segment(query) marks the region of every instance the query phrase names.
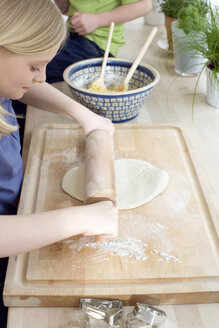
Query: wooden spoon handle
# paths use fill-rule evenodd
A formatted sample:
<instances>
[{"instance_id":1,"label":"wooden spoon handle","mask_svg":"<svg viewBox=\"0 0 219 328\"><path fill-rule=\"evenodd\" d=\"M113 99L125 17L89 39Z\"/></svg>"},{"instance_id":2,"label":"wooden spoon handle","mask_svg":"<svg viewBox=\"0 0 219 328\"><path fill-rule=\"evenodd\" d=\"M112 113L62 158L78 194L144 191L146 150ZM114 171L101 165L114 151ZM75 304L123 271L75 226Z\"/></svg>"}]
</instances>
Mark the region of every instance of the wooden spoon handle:
<instances>
[{"instance_id":1,"label":"wooden spoon handle","mask_svg":"<svg viewBox=\"0 0 219 328\"><path fill-rule=\"evenodd\" d=\"M101 70L100 79L103 79L105 71L107 60L110 48L112 38L114 27L114 22L111 22L110 27L107 43L104 55L102 66Z\"/></svg>"},{"instance_id":2,"label":"wooden spoon handle","mask_svg":"<svg viewBox=\"0 0 219 328\"><path fill-rule=\"evenodd\" d=\"M132 65L124 81L124 83L126 86L129 82L138 65L143 57L145 53L152 41L154 37L158 30L157 27L153 27L153 28L150 33L143 46L140 51L140 52L135 60Z\"/></svg>"}]
</instances>

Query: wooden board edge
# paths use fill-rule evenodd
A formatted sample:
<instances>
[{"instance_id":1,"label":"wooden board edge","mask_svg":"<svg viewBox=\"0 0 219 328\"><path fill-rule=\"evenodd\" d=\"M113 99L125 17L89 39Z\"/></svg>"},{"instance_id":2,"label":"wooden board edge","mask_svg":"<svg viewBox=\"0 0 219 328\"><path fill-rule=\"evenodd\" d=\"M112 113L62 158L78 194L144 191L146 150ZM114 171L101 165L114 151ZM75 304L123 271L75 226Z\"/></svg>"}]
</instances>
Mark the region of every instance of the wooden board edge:
<instances>
[{"instance_id":1,"label":"wooden board edge","mask_svg":"<svg viewBox=\"0 0 219 328\"><path fill-rule=\"evenodd\" d=\"M80 297L89 298L96 298L114 300L118 299L122 301L125 306L135 305L137 302L142 303L153 305L160 305L164 304L175 305L186 304L215 303L219 303L219 292L211 294L205 292L200 294L192 293L168 294L163 295L158 293L159 294L135 294L129 295L117 294L111 295L103 294L105 295L100 294L98 295L86 294L82 296L77 295L65 296L66 297L55 295L38 296L36 297L27 295L18 297L14 296L4 298L5 305L9 307L78 307L80 304ZM52 302L50 301L52 296Z\"/></svg>"}]
</instances>

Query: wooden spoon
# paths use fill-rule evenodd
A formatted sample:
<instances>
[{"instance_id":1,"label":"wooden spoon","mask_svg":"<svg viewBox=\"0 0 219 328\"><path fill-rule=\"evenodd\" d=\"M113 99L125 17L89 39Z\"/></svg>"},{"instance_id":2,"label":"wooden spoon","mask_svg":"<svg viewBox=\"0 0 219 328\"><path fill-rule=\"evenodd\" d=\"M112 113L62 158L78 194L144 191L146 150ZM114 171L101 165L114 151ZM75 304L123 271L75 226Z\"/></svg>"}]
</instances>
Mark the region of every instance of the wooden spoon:
<instances>
[{"instance_id":1,"label":"wooden spoon","mask_svg":"<svg viewBox=\"0 0 219 328\"><path fill-rule=\"evenodd\" d=\"M89 88L90 90L99 91L107 91L107 89L104 82L104 76L107 60L110 48L112 38L114 27L114 22L111 22L110 27L107 43L102 64L101 73L99 79L96 80L92 82Z\"/></svg>"},{"instance_id":2,"label":"wooden spoon","mask_svg":"<svg viewBox=\"0 0 219 328\"><path fill-rule=\"evenodd\" d=\"M129 82L133 75L136 69L139 64L145 53L152 41L154 37L158 30L158 28L157 27L153 27L141 50L137 57L133 63L124 81L116 90L117 91L127 91Z\"/></svg>"}]
</instances>

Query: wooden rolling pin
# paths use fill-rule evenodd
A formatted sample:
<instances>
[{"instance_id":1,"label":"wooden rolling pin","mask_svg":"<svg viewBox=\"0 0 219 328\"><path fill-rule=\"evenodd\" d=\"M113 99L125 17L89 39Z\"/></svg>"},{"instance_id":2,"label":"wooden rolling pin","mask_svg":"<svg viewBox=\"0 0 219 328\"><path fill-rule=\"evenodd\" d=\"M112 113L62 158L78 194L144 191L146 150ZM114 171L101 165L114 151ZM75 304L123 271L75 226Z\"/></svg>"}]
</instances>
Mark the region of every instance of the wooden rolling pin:
<instances>
[{"instance_id":1,"label":"wooden rolling pin","mask_svg":"<svg viewBox=\"0 0 219 328\"><path fill-rule=\"evenodd\" d=\"M86 137L85 154L85 203L90 204L106 200L109 200L116 204L115 177L114 168L114 153L113 138L109 134L109 133L103 130L94 130ZM96 236L96 243L103 243L105 239L104 236L98 235L100 236Z\"/></svg>"},{"instance_id":2,"label":"wooden rolling pin","mask_svg":"<svg viewBox=\"0 0 219 328\"><path fill-rule=\"evenodd\" d=\"M85 203L88 204L94 203L105 200L109 200L116 203L115 179L114 166L114 154L113 137L110 136L109 133L103 130L94 130L86 137L85 154Z\"/></svg>"}]
</instances>

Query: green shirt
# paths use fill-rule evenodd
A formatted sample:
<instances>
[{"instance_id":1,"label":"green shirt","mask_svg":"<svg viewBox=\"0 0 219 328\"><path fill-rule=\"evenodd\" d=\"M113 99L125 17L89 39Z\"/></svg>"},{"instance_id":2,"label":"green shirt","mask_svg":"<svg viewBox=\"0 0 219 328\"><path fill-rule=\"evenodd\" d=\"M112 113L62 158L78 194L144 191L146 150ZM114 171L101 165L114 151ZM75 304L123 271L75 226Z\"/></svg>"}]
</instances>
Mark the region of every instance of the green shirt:
<instances>
[{"instance_id":1,"label":"green shirt","mask_svg":"<svg viewBox=\"0 0 219 328\"><path fill-rule=\"evenodd\" d=\"M93 14L112 10L122 5L140 1L138 0L81 0L69 0L69 7L66 15L70 17L76 12L84 12ZM118 24L120 25L115 25L110 49L110 53L114 56L116 56L120 47L125 43L124 32L125 32L123 24ZM109 26L105 26L107 27L102 27L95 30L91 33L84 36L94 42L102 49L105 50L109 31ZM70 31L74 33L74 30L70 23L68 18L67 24Z\"/></svg>"}]
</instances>

